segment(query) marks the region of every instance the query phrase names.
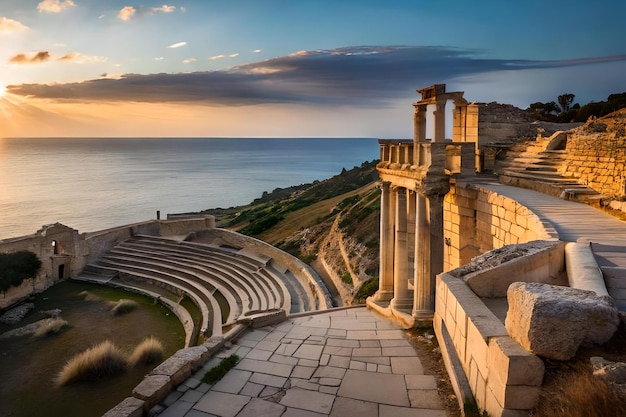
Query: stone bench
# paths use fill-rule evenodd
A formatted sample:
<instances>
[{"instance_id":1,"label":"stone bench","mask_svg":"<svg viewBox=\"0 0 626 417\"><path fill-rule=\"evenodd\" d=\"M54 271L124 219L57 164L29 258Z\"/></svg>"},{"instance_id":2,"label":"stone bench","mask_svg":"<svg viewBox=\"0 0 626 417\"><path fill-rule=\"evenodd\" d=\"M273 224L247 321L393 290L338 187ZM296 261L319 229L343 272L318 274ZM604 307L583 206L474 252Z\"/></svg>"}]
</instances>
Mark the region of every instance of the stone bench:
<instances>
[{"instance_id":1,"label":"stone bench","mask_svg":"<svg viewBox=\"0 0 626 417\"><path fill-rule=\"evenodd\" d=\"M201 280L198 276L191 272L178 268L172 268L161 262L148 262L132 257L126 257L107 255L99 259L99 263L103 263L108 262L126 270L136 271L148 276L152 276L158 279L167 281L174 280L187 283L204 295L208 294L212 297L216 291L220 293L228 303L229 312L227 316L221 319L226 322L232 322L242 314L241 300L237 300L230 291L218 282L210 282Z\"/></svg>"}]
</instances>

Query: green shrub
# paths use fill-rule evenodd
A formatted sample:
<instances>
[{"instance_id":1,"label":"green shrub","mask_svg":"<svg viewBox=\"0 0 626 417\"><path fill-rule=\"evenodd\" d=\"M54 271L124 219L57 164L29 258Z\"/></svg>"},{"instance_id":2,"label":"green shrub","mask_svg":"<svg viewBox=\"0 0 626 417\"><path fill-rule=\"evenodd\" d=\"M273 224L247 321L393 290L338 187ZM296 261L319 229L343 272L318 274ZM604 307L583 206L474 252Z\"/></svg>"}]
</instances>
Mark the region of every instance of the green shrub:
<instances>
[{"instance_id":1,"label":"green shrub","mask_svg":"<svg viewBox=\"0 0 626 417\"><path fill-rule=\"evenodd\" d=\"M233 368L238 362L239 358L236 354L234 354L221 360L220 364L210 369L205 375L202 379L202 382L212 385L214 384L223 378L229 370Z\"/></svg>"},{"instance_id":2,"label":"green shrub","mask_svg":"<svg viewBox=\"0 0 626 417\"><path fill-rule=\"evenodd\" d=\"M379 286L379 277L375 276L364 283L359 289L355 297L357 299L364 299L374 294L378 290Z\"/></svg>"},{"instance_id":3,"label":"green shrub","mask_svg":"<svg viewBox=\"0 0 626 417\"><path fill-rule=\"evenodd\" d=\"M19 286L25 279L37 277L36 276L42 264L35 253L28 251L20 251L12 253L0 253L0 291L5 292L11 287Z\"/></svg>"},{"instance_id":4,"label":"green shrub","mask_svg":"<svg viewBox=\"0 0 626 417\"><path fill-rule=\"evenodd\" d=\"M143 365L149 365L158 362L163 358L164 350L162 343L154 337L149 337L140 343L134 350L130 357L129 362L132 366Z\"/></svg>"},{"instance_id":5,"label":"green shrub","mask_svg":"<svg viewBox=\"0 0 626 417\"><path fill-rule=\"evenodd\" d=\"M107 340L83 352L78 354L69 360L58 375L55 382L59 387L73 382L94 380L124 372L128 368L128 363L122 352L111 342Z\"/></svg>"},{"instance_id":6,"label":"green shrub","mask_svg":"<svg viewBox=\"0 0 626 417\"><path fill-rule=\"evenodd\" d=\"M352 277L350 273L349 272L345 272L342 276L341 278L342 282L346 283L347 284L352 285L353 283Z\"/></svg>"}]
</instances>

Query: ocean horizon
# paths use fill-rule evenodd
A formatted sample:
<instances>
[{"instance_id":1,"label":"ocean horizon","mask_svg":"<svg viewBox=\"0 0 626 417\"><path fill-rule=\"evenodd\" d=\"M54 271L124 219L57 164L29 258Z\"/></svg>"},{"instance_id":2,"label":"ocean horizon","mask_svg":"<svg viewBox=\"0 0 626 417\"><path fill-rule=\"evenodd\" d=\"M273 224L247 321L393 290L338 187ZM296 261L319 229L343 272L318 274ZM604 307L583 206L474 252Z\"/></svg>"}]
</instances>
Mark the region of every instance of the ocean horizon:
<instances>
[{"instance_id":1,"label":"ocean horizon","mask_svg":"<svg viewBox=\"0 0 626 417\"><path fill-rule=\"evenodd\" d=\"M264 192L326 179L340 173L343 168L349 169L380 157L376 138L75 138L0 138L0 240L34 233L43 225L59 222L85 233L156 218L157 210L164 219L167 214L202 211L211 208L239 206L250 203Z\"/></svg>"}]
</instances>

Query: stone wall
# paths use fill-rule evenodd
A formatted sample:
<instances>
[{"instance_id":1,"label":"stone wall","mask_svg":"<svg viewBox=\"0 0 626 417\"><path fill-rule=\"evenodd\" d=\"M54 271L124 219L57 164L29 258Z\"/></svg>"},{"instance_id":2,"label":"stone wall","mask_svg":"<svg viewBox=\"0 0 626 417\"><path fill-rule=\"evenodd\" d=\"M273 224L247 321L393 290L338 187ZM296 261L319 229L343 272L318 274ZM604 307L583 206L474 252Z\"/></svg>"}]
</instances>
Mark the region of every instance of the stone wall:
<instances>
[{"instance_id":1,"label":"stone wall","mask_svg":"<svg viewBox=\"0 0 626 417\"><path fill-rule=\"evenodd\" d=\"M444 197L444 240L446 247L444 251L444 272L470 262L472 258L486 252L506 245L520 243L534 240L558 238L552 226L541 221L536 215L516 201L474 184L458 183L451 186L451 191Z\"/></svg>"},{"instance_id":2,"label":"stone wall","mask_svg":"<svg viewBox=\"0 0 626 417\"><path fill-rule=\"evenodd\" d=\"M488 412L491 417L512 416L526 416L537 400L543 379L544 367L541 359L525 350L509 336L504 325L485 305L463 280L444 272L437 277L436 290L436 306L433 324L449 374L462 381L454 386L466 386L471 392L455 392L463 402L470 400L469 395L473 396L479 408Z\"/></svg>"},{"instance_id":3,"label":"stone wall","mask_svg":"<svg viewBox=\"0 0 626 417\"><path fill-rule=\"evenodd\" d=\"M18 287L12 287L0 296L0 309L6 308L48 288L63 279L78 275L86 265L120 242L138 234L144 234L158 236L186 235L195 231L215 227L214 216L206 216L193 219L171 220L153 220L118 227L90 233L80 233L76 230L59 223L44 226L34 234L8 239L0 240L0 253L8 253L24 250L34 252L42 262L42 266L37 276L27 280Z\"/></svg>"},{"instance_id":4,"label":"stone wall","mask_svg":"<svg viewBox=\"0 0 626 417\"><path fill-rule=\"evenodd\" d=\"M565 159L559 171L561 175L576 178L580 184L584 184L605 196L620 200L626 198L626 177L624 173L626 166L626 135L624 131L623 121L619 123L620 118L616 116L613 120L600 119L589 122L584 126L568 132L568 136ZM622 115L626 118L626 111Z\"/></svg>"}]
</instances>

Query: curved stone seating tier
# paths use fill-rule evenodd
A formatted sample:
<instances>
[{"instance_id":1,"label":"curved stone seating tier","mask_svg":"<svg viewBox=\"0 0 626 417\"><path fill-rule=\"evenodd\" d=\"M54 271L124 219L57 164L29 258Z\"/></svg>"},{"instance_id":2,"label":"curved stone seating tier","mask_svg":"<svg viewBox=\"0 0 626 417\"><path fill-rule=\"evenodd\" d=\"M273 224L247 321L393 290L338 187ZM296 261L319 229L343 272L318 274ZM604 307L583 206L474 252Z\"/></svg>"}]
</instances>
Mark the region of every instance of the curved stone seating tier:
<instances>
[{"instance_id":1,"label":"curved stone seating tier","mask_svg":"<svg viewBox=\"0 0 626 417\"><path fill-rule=\"evenodd\" d=\"M125 277L131 278L131 282L127 282L123 285L132 287L132 279L137 279L142 281L147 284L151 284L158 287L164 287L169 291L176 294L188 296L191 300L201 311L202 319L200 326L203 329L211 330L213 335L221 335L221 312L216 299L209 293L200 295L192 285L182 280L176 280L175 277L171 280L149 274L113 266L90 264L88 269L94 273L100 273L109 274L112 272L124 276L119 277L122 281L126 281ZM77 279L81 279L80 275Z\"/></svg>"},{"instance_id":2,"label":"curved stone seating tier","mask_svg":"<svg viewBox=\"0 0 626 417\"><path fill-rule=\"evenodd\" d=\"M238 271L239 275L251 282L261 284L265 282L272 290L274 298L278 297L279 303L274 302L275 308L281 308L293 313L311 309L308 295L298 280L293 277L287 277L274 269L268 260L253 259L230 248L223 248L203 243L174 241L157 237L144 236L121 243L118 247L126 247L143 248L178 257L183 257L201 262L209 262L227 268L233 268Z\"/></svg>"},{"instance_id":3,"label":"curved stone seating tier","mask_svg":"<svg viewBox=\"0 0 626 417\"><path fill-rule=\"evenodd\" d=\"M308 311L313 303L306 290L291 272L277 270L268 256L230 247L149 236L136 236L118 244L84 269L84 279L94 274L100 274L107 279L89 279L92 281L140 289L146 293L150 293L169 294L177 296L186 295L198 306L202 315L201 323L194 323L192 334L186 338L194 340L201 327L216 336L222 335L222 325L232 323L247 316L263 311L279 309L292 313ZM226 301L227 305L220 308L219 298Z\"/></svg>"},{"instance_id":4,"label":"curved stone seating tier","mask_svg":"<svg viewBox=\"0 0 626 417\"><path fill-rule=\"evenodd\" d=\"M247 279L246 275L250 275L250 272L234 264L230 264L224 259L200 258L196 255L190 255L177 249L162 249L158 251L152 250L143 246L138 246L131 244L118 246L118 250L122 247L125 253L142 254L148 254L152 256L157 256L163 260L167 260L173 264L190 267L195 269L199 268L201 275L208 275L213 278L220 280L226 285L239 288L238 290L232 289L232 291L238 293L244 298L248 298L248 303L244 302L244 310L255 310L280 307L270 302L269 289L264 286L264 282L259 283L255 280Z\"/></svg>"},{"instance_id":5,"label":"curved stone seating tier","mask_svg":"<svg viewBox=\"0 0 626 417\"><path fill-rule=\"evenodd\" d=\"M100 259L98 262L111 262L121 267L133 270L138 270L143 273L159 273L166 274L167 277L175 277L194 284L196 288L205 287L211 295L218 291L227 300L229 311L227 316L221 318L225 322L232 322L241 314L241 300L237 300L234 295L237 292L232 292L230 288L227 288L216 281L207 281L191 271L187 268L177 267L172 267L159 260L149 260L143 259L137 256L121 256L109 253Z\"/></svg>"},{"instance_id":6,"label":"curved stone seating tier","mask_svg":"<svg viewBox=\"0 0 626 417\"><path fill-rule=\"evenodd\" d=\"M151 247L144 245L139 245L132 243L123 244L124 249L131 248L135 250L148 251L154 255L176 261L184 261L189 264L204 267L219 275L223 275L225 280L232 280L240 285L241 289L250 297L252 303L247 310L255 311L270 308L282 308L288 311L290 302L284 298L287 290L279 279L268 278L264 275L260 275L257 266L253 269L239 265L238 259L233 260L227 256L198 257L205 254L190 254L176 247L160 247L158 251L154 251Z\"/></svg>"}]
</instances>

